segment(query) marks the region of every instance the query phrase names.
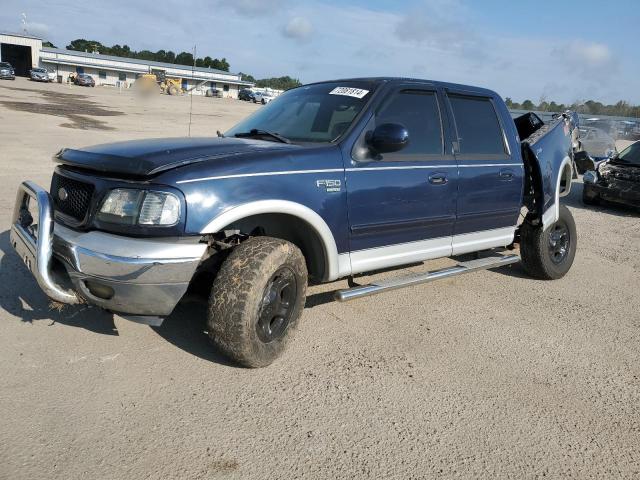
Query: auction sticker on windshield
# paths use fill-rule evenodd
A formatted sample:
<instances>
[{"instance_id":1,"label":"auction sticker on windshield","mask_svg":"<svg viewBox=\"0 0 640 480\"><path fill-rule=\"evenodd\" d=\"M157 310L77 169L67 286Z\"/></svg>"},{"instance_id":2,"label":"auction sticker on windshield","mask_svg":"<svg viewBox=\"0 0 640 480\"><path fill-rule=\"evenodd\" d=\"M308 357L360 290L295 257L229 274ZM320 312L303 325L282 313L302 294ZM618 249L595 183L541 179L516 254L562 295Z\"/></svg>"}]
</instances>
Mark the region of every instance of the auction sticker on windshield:
<instances>
[{"instance_id":1,"label":"auction sticker on windshield","mask_svg":"<svg viewBox=\"0 0 640 480\"><path fill-rule=\"evenodd\" d=\"M340 95L349 96L361 99L369 92L369 90L347 87L337 87L332 90L329 94L334 95Z\"/></svg>"}]
</instances>

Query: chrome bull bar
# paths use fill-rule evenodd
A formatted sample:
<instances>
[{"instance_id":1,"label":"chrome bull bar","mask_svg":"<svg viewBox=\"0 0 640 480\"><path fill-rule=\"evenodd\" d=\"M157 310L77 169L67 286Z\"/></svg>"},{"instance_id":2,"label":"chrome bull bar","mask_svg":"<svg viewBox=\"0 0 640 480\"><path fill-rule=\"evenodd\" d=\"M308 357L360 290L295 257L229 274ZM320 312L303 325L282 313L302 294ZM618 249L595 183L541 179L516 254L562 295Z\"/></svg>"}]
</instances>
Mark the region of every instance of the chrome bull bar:
<instances>
[{"instance_id":1,"label":"chrome bull bar","mask_svg":"<svg viewBox=\"0 0 640 480\"><path fill-rule=\"evenodd\" d=\"M78 304L83 302L72 290L64 288L55 281L52 271L53 243L54 221L53 216L52 199L47 191L33 182L25 181L19 186L14 211L9 241L36 279L38 284L48 297L58 302L68 304ZM29 207L32 201L36 201L37 213L37 224L29 211Z\"/></svg>"}]
</instances>

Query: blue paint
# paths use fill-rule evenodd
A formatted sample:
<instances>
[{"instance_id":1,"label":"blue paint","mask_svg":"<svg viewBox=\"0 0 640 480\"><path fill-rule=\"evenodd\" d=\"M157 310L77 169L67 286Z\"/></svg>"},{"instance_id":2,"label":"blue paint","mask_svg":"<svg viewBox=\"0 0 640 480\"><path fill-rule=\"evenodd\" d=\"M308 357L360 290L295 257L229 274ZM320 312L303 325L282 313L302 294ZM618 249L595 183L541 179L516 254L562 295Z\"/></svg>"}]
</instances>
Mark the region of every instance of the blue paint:
<instances>
[{"instance_id":1,"label":"blue paint","mask_svg":"<svg viewBox=\"0 0 640 480\"><path fill-rule=\"evenodd\" d=\"M429 81L385 78L362 80L378 85L352 125L336 143L287 144L261 140L228 138L164 139L117 143L78 150L63 150L57 157L63 170L78 169L98 172L100 176L118 177L118 180L100 178L97 199L110 188L125 185L178 191L183 194L185 216L178 227L180 231L161 229L143 231L147 235L199 235L214 218L234 207L260 200L287 200L305 205L322 217L333 233L339 253L516 225L522 201L524 177L520 144L515 126L503 101L496 93L486 89ZM410 159L390 156L380 160L356 160L357 153L377 109L387 95L407 86L436 92L441 111L443 146L442 154ZM507 146L505 154L492 157L463 155L456 150L457 134L446 94L450 91L490 98L503 129ZM557 126L535 144L535 149L542 148L540 166L544 183L544 208L548 208L553 204L560 164L570 148L570 139L561 126ZM340 180L339 191L327 191L317 180ZM273 175L279 172L299 172L291 174Z\"/></svg>"}]
</instances>

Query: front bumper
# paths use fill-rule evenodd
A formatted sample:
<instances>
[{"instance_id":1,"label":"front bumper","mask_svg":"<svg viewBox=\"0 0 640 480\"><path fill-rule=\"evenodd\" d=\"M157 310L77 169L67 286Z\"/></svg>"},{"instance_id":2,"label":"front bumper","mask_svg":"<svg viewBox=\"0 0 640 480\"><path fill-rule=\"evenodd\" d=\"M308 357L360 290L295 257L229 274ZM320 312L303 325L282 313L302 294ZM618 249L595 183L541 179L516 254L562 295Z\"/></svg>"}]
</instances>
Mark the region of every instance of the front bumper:
<instances>
[{"instance_id":1,"label":"front bumper","mask_svg":"<svg viewBox=\"0 0 640 480\"><path fill-rule=\"evenodd\" d=\"M604 185L600 183L584 184L585 194L592 198L599 197L606 201L623 204L634 207L640 208L640 186L636 183L618 181L608 185Z\"/></svg>"},{"instance_id":2,"label":"front bumper","mask_svg":"<svg viewBox=\"0 0 640 480\"><path fill-rule=\"evenodd\" d=\"M89 303L145 323L158 324L160 320L155 321L150 319L169 315L188 288L189 283L207 248L198 238L190 237L179 239L138 239L94 231L90 232L77 232L53 221L52 200L47 191L31 182L25 182L19 187L10 235L11 243L46 294L55 301L68 304ZM29 206L37 206L37 214L29 215Z\"/></svg>"}]
</instances>

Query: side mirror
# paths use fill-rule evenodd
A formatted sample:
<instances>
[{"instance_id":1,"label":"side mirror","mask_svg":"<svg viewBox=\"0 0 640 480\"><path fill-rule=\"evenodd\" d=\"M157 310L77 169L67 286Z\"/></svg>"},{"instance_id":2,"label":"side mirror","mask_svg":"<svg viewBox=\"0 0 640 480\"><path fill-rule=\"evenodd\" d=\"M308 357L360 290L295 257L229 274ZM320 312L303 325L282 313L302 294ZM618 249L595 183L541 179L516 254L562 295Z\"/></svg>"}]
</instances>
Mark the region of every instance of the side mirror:
<instances>
[{"instance_id":1,"label":"side mirror","mask_svg":"<svg viewBox=\"0 0 640 480\"><path fill-rule=\"evenodd\" d=\"M409 142L409 134L407 130L404 126L399 124L388 123L377 126L373 131L368 133L366 140L368 146L377 154L384 153L389 153L398 151L406 147Z\"/></svg>"}]
</instances>

